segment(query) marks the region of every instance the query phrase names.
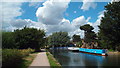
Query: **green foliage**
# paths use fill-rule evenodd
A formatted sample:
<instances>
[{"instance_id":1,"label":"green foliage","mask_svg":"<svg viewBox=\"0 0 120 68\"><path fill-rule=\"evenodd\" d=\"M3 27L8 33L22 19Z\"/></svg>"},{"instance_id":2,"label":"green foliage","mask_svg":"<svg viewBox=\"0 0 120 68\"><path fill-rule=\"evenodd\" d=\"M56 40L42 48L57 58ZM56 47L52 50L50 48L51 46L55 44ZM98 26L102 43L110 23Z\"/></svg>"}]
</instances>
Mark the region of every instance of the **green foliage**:
<instances>
[{"instance_id":1,"label":"green foliage","mask_svg":"<svg viewBox=\"0 0 120 68\"><path fill-rule=\"evenodd\" d=\"M119 9L120 5L120 1L118 2L109 3L109 4L105 6L105 10L106 10L104 13L104 17L102 17L101 23L99 27L100 28L99 35L98 33L100 41L104 41L104 43L101 42L102 46L103 44L107 44L105 45L110 49L111 49L115 50L118 45L119 47L120 43L120 38L119 40L120 36L120 7Z\"/></svg>"},{"instance_id":2,"label":"green foliage","mask_svg":"<svg viewBox=\"0 0 120 68\"><path fill-rule=\"evenodd\" d=\"M22 62L22 59L23 57L20 51L16 50L12 50L6 49L8 50L3 50L2 53L2 67L4 68L15 67L19 66L17 65Z\"/></svg>"},{"instance_id":3,"label":"green foliage","mask_svg":"<svg viewBox=\"0 0 120 68\"><path fill-rule=\"evenodd\" d=\"M48 37L48 41L49 45L55 45L56 46L65 45L70 41L70 37L69 37L67 32L56 32L54 33Z\"/></svg>"},{"instance_id":4,"label":"green foliage","mask_svg":"<svg viewBox=\"0 0 120 68\"><path fill-rule=\"evenodd\" d=\"M80 29L88 32L94 29L93 27L88 24L85 25L80 27Z\"/></svg>"},{"instance_id":5,"label":"green foliage","mask_svg":"<svg viewBox=\"0 0 120 68\"><path fill-rule=\"evenodd\" d=\"M80 42L76 42L77 47L81 47L82 45L82 41L78 41Z\"/></svg>"},{"instance_id":6,"label":"green foliage","mask_svg":"<svg viewBox=\"0 0 120 68\"><path fill-rule=\"evenodd\" d=\"M85 35L84 40L86 43L90 43L94 41L96 41L96 37L97 37L95 33L95 32L92 31L94 28L88 24L85 25L81 26L80 25L80 29L85 31Z\"/></svg>"},{"instance_id":7,"label":"green foliage","mask_svg":"<svg viewBox=\"0 0 120 68\"><path fill-rule=\"evenodd\" d=\"M107 50L113 52L115 50L112 49Z\"/></svg>"},{"instance_id":8,"label":"green foliage","mask_svg":"<svg viewBox=\"0 0 120 68\"><path fill-rule=\"evenodd\" d=\"M15 44L14 36L13 32L2 32L2 48L10 48L8 49L18 48Z\"/></svg>"},{"instance_id":9,"label":"green foliage","mask_svg":"<svg viewBox=\"0 0 120 68\"><path fill-rule=\"evenodd\" d=\"M3 49L2 52L2 67L5 68L12 68L10 67L14 68L18 68L21 63L23 62L23 58L27 56L31 53L35 51L31 49L20 50L16 49Z\"/></svg>"},{"instance_id":10,"label":"green foliage","mask_svg":"<svg viewBox=\"0 0 120 68\"><path fill-rule=\"evenodd\" d=\"M24 28L20 30L18 29L14 31L15 42L18 47L19 45L19 49L25 49L30 48L34 49L39 50L40 47L44 45L45 39L44 40L45 34L46 33L42 30L38 30L35 28L30 28L24 27Z\"/></svg>"},{"instance_id":11,"label":"green foliage","mask_svg":"<svg viewBox=\"0 0 120 68\"><path fill-rule=\"evenodd\" d=\"M55 67L59 68L62 68L60 64L58 62L53 56L53 55L48 52L46 53L50 64L51 68L57 68Z\"/></svg>"},{"instance_id":12,"label":"green foliage","mask_svg":"<svg viewBox=\"0 0 120 68\"><path fill-rule=\"evenodd\" d=\"M81 40L80 35L76 35L74 34L72 38L73 40L73 42L79 42Z\"/></svg>"}]
</instances>

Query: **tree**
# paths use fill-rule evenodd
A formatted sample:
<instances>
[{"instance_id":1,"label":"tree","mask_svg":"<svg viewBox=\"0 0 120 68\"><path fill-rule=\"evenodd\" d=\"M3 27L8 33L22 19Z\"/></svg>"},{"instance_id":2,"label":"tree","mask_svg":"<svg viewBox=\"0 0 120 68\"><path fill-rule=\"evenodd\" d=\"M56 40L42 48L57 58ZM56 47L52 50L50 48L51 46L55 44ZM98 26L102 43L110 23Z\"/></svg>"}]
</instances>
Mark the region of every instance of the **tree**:
<instances>
[{"instance_id":1,"label":"tree","mask_svg":"<svg viewBox=\"0 0 120 68\"><path fill-rule=\"evenodd\" d=\"M46 33L42 30L38 30L35 28L30 28L24 27L24 28L20 30L18 29L14 31L15 42L18 47L19 45L19 49L24 49L31 48L36 50L36 51L40 49L40 47L44 45L45 39L44 40L45 34Z\"/></svg>"},{"instance_id":2,"label":"tree","mask_svg":"<svg viewBox=\"0 0 120 68\"><path fill-rule=\"evenodd\" d=\"M85 33L84 40L86 43L90 43L94 41L96 41L96 36L95 32L92 31L94 28L88 24L82 26L80 26L80 29L85 31L84 35Z\"/></svg>"},{"instance_id":3,"label":"tree","mask_svg":"<svg viewBox=\"0 0 120 68\"><path fill-rule=\"evenodd\" d=\"M18 48L15 44L14 36L13 32L2 32L2 48L12 49L17 48Z\"/></svg>"},{"instance_id":4,"label":"tree","mask_svg":"<svg viewBox=\"0 0 120 68\"><path fill-rule=\"evenodd\" d=\"M94 28L88 24L82 26L80 26L80 29L85 31L88 32L93 30Z\"/></svg>"},{"instance_id":5,"label":"tree","mask_svg":"<svg viewBox=\"0 0 120 68\"><path fill-rule=\"evenodd\" d=\"M102 46L106 47L110 49L111 48L115 50L116 47L120 46L120 38L119 40L120 36L120 7L119 9L120 5L120 1L118 2L109 3L109 4L105 6L105 10L106 10L104 13L104 17L102 17L101 23L99 27L100 29L98 36L99 34L99 37L100 41ZM103 44L105 44L107 45L105 45Z\"/></svg>"},{"instance_id":6,"label":"tree","mask_svg":"<svg viewBox=\"0 0 120 68\"><path fill-rule=\"evenodd\" d=\"M79 42L81 40L80 35L76 35L74 34L72 38L73 40L73 42Z\"/></svg>"},{"instance_id":7,"label":"tree","mask_svg":"<svg viewBox=\"0 0 120 68\"><path fill-rule=\"evenodd\" d=\"M57 32L53 33L53 34L49 36L48 41L49 45L54 46L52 45L57 46L65 45L70 41L70 37L69 37L67 32Z\"/></svg>"}]
</instances>

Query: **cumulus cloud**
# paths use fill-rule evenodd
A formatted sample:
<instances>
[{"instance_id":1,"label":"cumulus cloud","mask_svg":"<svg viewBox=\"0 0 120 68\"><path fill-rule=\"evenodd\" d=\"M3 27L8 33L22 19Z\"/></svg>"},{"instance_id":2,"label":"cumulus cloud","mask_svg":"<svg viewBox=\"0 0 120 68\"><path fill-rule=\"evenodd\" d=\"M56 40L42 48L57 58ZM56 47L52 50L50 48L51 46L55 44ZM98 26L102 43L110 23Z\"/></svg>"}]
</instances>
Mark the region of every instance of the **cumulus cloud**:
<instances>
[{"instance_id":1,"label":"cumulus cloud","mask_svg":"<svg viewBox=\"0 0 120 68\"><path fill-rule=\"evenodd\" d=\"M89 10L91 8L95 9L97 5L98 4L93 2L96 0L83 0L83 4L81 8L83 11Z\"/></svg>"},{"instance_id":2,"label":"cumulus cloud","mask_svg":"<svg viewBox=\"0 0 120 68\"><path fill-rule=\"evenodd\" d=\"M104 17L104 14L105 10L102 11L98 13L99 15L97 20L95 20L97 21L93 23L91 22L86 23L89 24L94 27L94 30L93 31L97 33L99 30L98 25L99 27L102 17Z\"/></svg>"},{"instance_id":3,"label":"cumulus cloud","mask_svg":"<svg viewBox=\"0 0 120 68\"><path fill-rule=\"evenodd\" d=\"M44 24L43 24L39 22L35 22L29 19L17 19L15 18L22 15L22 10L21 5L22 7L22 2L0 2L0 6L3 6L1 7L0 8L1 9L3 10L0 10L0 21L2 24L2 30L7 31L13 31L14 29L23 28L24 26L33 27L40 29L45 29L45 28Z\"/></svg>"},{"instance_id":4,"label":"cumulus cloud","mask_svg":"<svg viewBox=\"0 0 120 68\"><path fill-rule=\"evenodd\" d=\"M67 0L67 2L61 2L65 0L56 0L59 2L57 2L54 0L47 0L47 1L43 3L43 7L39 7L36 13L36 15L38 19L38 21L45 25L46 27L47 33L50 34L53 32L61 31L65 31L69 32L73 30L73 26L71 25L69 20L65 19L63 16L64 13L68 7L68 5L70 1L71 0Z\"/></svg>"},{"instance_id":5,"label":"cumulus cloud","mask_svg":"<svg viewBox=\"0 0 120 68\"><path fill-rule=\"evenodd\" d=\"M33 7L37 8L43 3L41 2L29 2L29 7Z\"/></svg>"},{"instance_id":6,"label":"cumulus cloud","mask_svg":"<svg viewBox=\"0 0 120 68\"><path fill-rule=\"evenodd\" d=\"M111 0L111 4L113 2L119 2L120 0Z\"/></svg>"},{"instance_id":7,"label":"cumulus cloud","mask_svg":"<svg viewBox=\"0 0 120 68\"><path fill-rule=\"evenodd\" d=\"M53 32L64 31L68 32L71 37L73 34L78 34L83 35L80 37L83 37L84 33L84 31L80 30L79 27L87 23L88 20L89 22L90 17L87 18L89 19L85 19L85 17L83 16L81 16L75 19L71 22L63 17L63 15L67 8L70 1L66 2L53 2L53 0L47 0L47 1L43 3L43 7L39 7L36 13L36 15L38 19L38 21L45 25L46 26L46 30L47 34L51 34Z\"/></svg>"},{"instance_id":8,"label":"cumulus cloud","mask_svg":"<svg viewBox=\"0 0 120 68\"><path fill-rule=\"evenodd\" d=\"M56 25L56 24L59 24L59 22L61 22L63 20L63 12L65 12L66 8L67 8L70 1L69 2L54 2L54 0L47 0L46 2L43 3L43 7L39 7L38 10L37 9L36 16L38 17L38 19L41 22L47 25ZM59 0L58 1L59 1ZM60 0L61 1L61 0Z\"/></svg>"},{"instance_id":9,"label":"cumulus cloud","mask_svg":"<svg viewBox=\"0 0 120 68\"><path fill-rule=\"evenodd\" d=\"M84 36L84 31L82 30L80 30L80 26L82 26L88 23L88 22L91 18L92 17L88 17L86 20L84 16L81 16L73 20L71 24L74 28L74 31L70 32L70 36L74 35L75 34L80 35L82 39Z\"/></svg>"},{"instance_id":10,"label":"cumulus cloud","mask_svg":"<svg viewBox=\"0 0 120 68\"><path fill-rule=\"evenodd\" d=\"M18 20L14 20L10 22L13 27L20 28L28 25L29 23L30 22L26 19L24 20L20 19L16 19Z\"/></svg>"},{"instance_id":11,"label":"cumulus cloud","mask_svg":"<svg viewBox=\"0 0 120 68\"><path fill-rule=\"evenodd\" d=\"M22 9L19 7L23 4L19 2L16 3L10 2L2 2L2 4L0 4L0 6L3 6L0 8L1 10L0 15L1 17L0 18L2 25L2 29L5 30L10 30L10 27L12 31L13 28L10 23L11 21L15 19L15 17L22 15L22 11L21 13Z\"/></svg>"},{"instance_id":12,"label":"cumulus cloud","mask_svg":"<svg viewBox=\"0 0 120 68\"><path fill-rule=\"evenodd\" d=\"M53 0L48 0L44 2L42 7L39 7L36 13L36 17L38 18L38 22L33 21L29 19L15 19L16 17L21 15L22 14L21 10L21 4L23 3L16 3L12 4L12 2L10 3L6 3L3 8L7 8L1 11L6 13L2 14L2 12L1 15L3 15L4 19L3 20L3 29L8 30L13 30L19 28L23 28L24 26L37 28L38 29L44 29L46 31L47 35L49 35L53 32L63 31L68 32L70 36L74 35L75 34L81 35L82 39L84 36L84 31L80 30L79 27L87 23L88 23L95 27L100 24L100 20L102 16L102 12L98 14L101 14L98 17L97 21L94 23L89 22L89 21L91 18L92 17L88 17L86 20L84 16L80 16L77 18L75 18L71 23L69 20L65 19L63 15L67 8L68 8L68 4L70 3L70 0L67 0L67 2L56 2ZM32 3L30 4L29 5L29 6L33 6L36 5ZM97 31L95 32L99 31L97 30L99 28L97 28L93 31ZM59 0L57 1L61 1L63 0ZM70 15L68 14L67 14L68 16Z\"/></svg>"},{"instance_id":13,"label":"cumulus cloud","mask_svg":"<svg viewBox=\"0 0 120 68\"><path fill-rule=\"evenodd\" d=\"M72 21L72 24L76 27L78 27L84 25L86 22L86 20L84 16L81 16L77 18Z\"/></svg>"}]
</instances>

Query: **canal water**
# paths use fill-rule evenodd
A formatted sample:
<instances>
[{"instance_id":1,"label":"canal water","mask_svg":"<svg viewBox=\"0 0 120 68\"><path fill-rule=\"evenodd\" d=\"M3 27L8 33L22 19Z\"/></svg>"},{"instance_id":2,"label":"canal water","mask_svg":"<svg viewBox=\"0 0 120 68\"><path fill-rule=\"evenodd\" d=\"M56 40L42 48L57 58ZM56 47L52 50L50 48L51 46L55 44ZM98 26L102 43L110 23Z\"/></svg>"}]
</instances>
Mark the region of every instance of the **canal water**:
<instances>
[{"instance_id":1,"label":"canal water","mask_svg":"<svg viewBox=\"0 0 120 68\"><path fill-rule=\"evenodd\" d=\"M113 53L109 53L108 56L101 56L89 54L78 52L73 52L66 50L61 50L63 49L59 50L60 49L56 50L50 50L50 51L61 65L65 68L67 68L64 66L84 66L82 67L87 66L99 66L97 67L106 66L114 66L119 67L120 65L120 52L119 54Z\"/></svg>"}]
</instances>

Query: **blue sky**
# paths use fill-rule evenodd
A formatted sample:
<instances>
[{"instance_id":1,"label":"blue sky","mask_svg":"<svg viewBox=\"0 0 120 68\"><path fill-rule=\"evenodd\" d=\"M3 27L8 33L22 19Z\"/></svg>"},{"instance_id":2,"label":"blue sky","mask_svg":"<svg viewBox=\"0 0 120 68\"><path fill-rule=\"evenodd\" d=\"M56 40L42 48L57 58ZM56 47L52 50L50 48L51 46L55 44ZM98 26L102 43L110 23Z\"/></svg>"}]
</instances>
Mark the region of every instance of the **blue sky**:
<instances>
[{"instance_id":1,"label":"blue sky","mask_svg":"<svg viewBox=\"0 0 120 68\"><path fill-rule=\"evenodd\" d=\"M65 18L71 21L76 18L82 15L86 16L84 17L86 18L91 17L90 22L95 22L97 20L97 16L100 14L98 13L104 10L104 6L107 5L107 2L95 2L97 3L97 7L95 9L91 8L87 11L83 11L83 10L79 8L81 7L83 3L81 2L71 2L70 1L69 6L66 10L63 15L64 15ZM43 6L41 1L40 5L36 8L33 6L29 6L29 3L27 2L24 3L23 3L21 7L23 12L24 13L20 16L16 17L18 19L30 19L34 21L37 21L36 12L38 8L38 7L42 7ZM77 11L76 12L76 13L73 12ZM67 13L68 15L69 16L66 15Z\"/></svg>"},{"instance_id":2,"label":"blue sky","mask_svg":"<svg viewBox=\"0 0 120 68\"><path fill-rule=\"evenodd\" d=\"M88 11L84 11L79 8L82 6L82 2L71 2L69 5L69 9L68 7L65 13L68 13L69 15L70 16L65 16L65 18L69 19L71 21L76 18L82 15L84 15L87 19L87 17L91 17L93 18L89 21L94 22L95 22L97 18L99 12L103 11L104 10L104 6L108 3L106 2L97 2L97 7L94 9L90 8ZM76 11L76 13L73 12Z\"/></svg>"},{"instance_id":3,"label":"blue sky","mask_svg":"<svg viewBox=\"0 0 120 68\"><path fill-rule=\"evenodd\" d=\"M83 0L83 2L70 2L70 0L66 0L68 2L53 2L53 0L47 0L43 2L6 2L2 3L2 13L0 13L3 18L0 18L0 19L4 19L2 21L2 29L6 31L14 31L16 29L20 29L24 27L24 26L33 27L39 29L44 29L47 35L49 35L53 33L54 32L63 31L68 32L71 37L74 33L75 34L81 35L82 38L84 35L84 31L80 30L79 27L86 24L89 24L94 27L94 32L96 32L97 33L99 29L98 26L101 22L100 23L101 17L104 17L104 10L105 12L104 6L108 4L108 2L93 2L95 1L91 2L86 2L86 0ZM59 0L55 0L57 1Z\"/></svg>"}]
</instances>

